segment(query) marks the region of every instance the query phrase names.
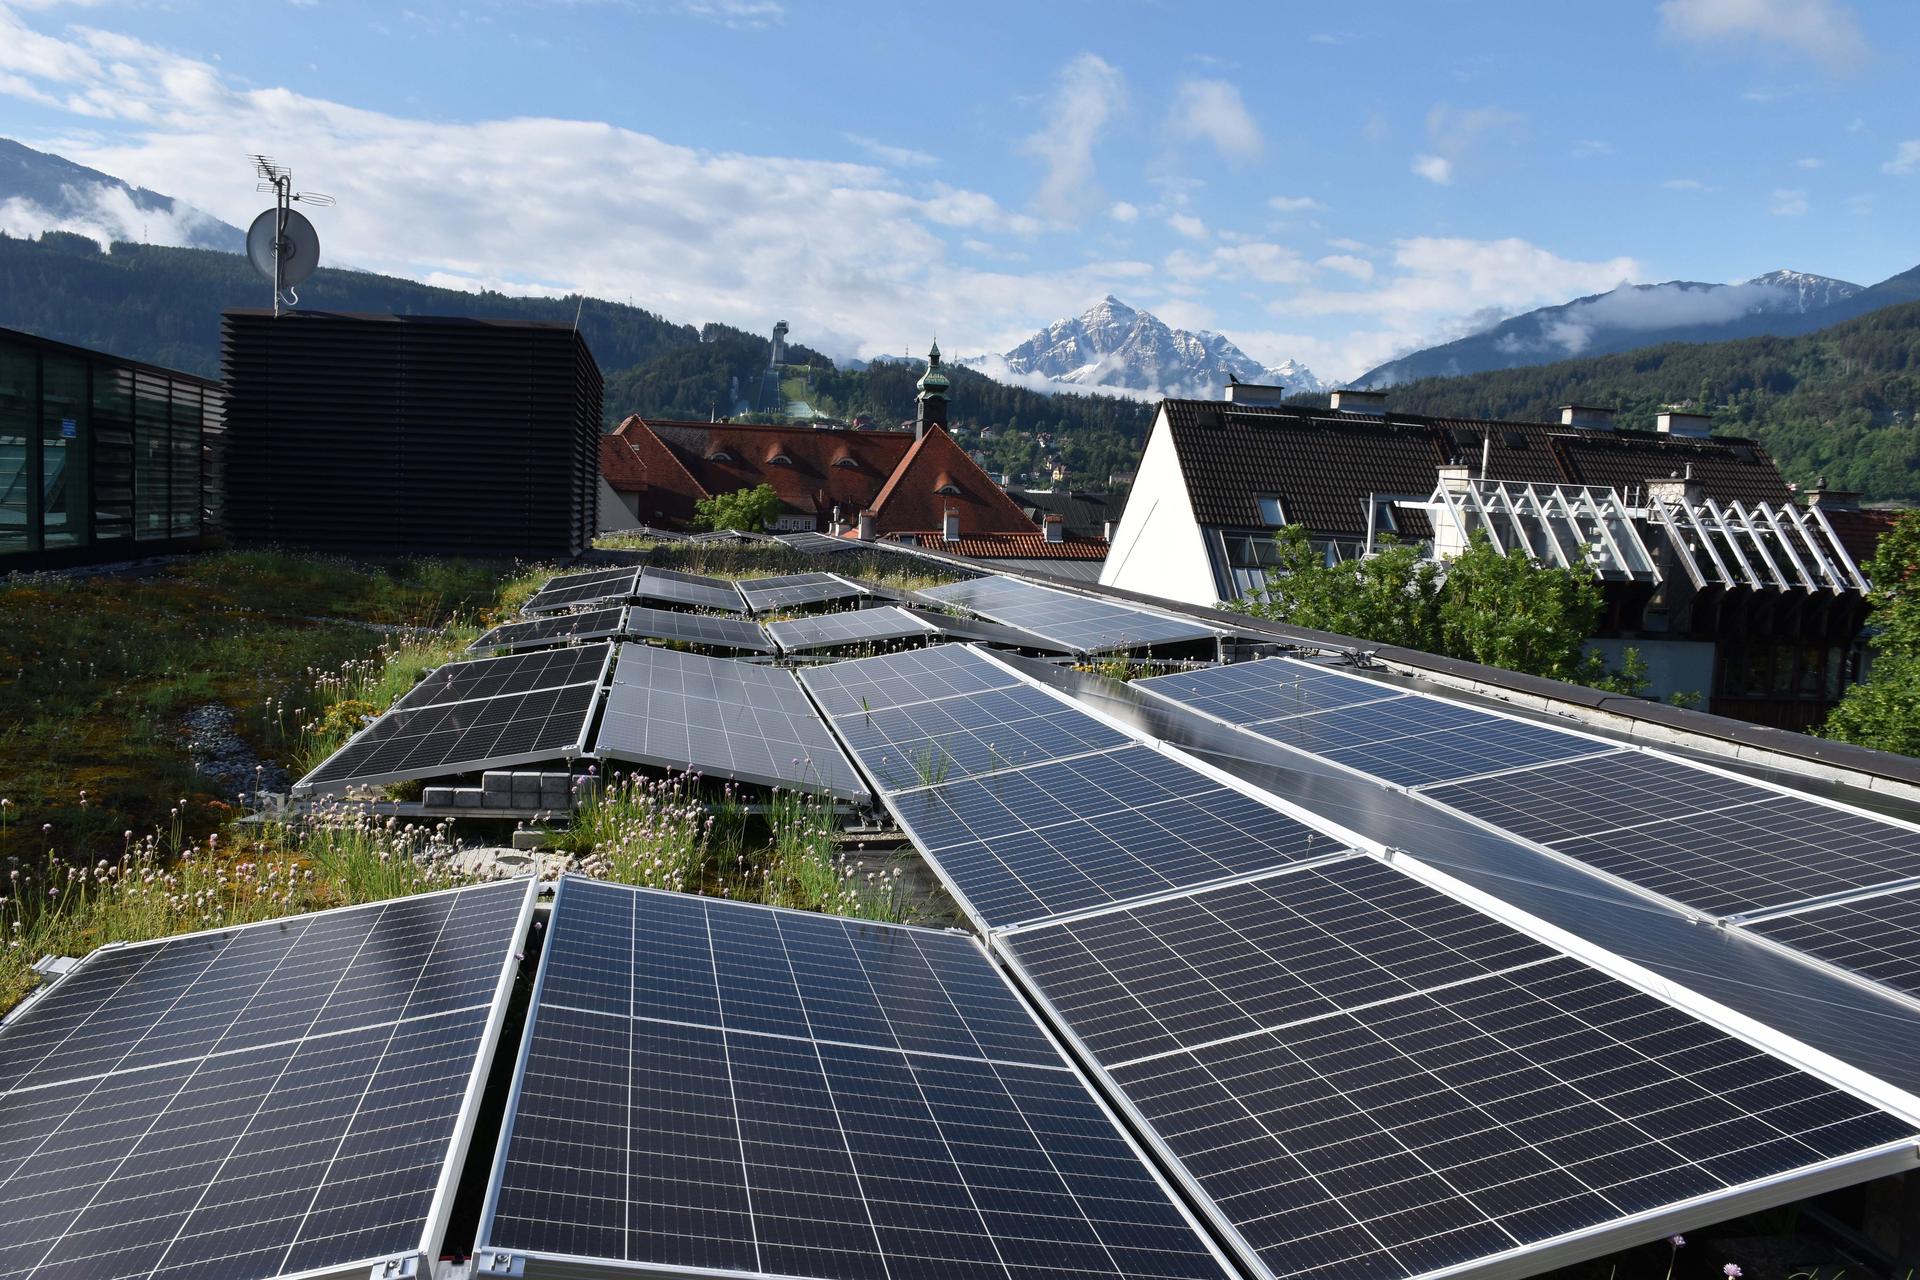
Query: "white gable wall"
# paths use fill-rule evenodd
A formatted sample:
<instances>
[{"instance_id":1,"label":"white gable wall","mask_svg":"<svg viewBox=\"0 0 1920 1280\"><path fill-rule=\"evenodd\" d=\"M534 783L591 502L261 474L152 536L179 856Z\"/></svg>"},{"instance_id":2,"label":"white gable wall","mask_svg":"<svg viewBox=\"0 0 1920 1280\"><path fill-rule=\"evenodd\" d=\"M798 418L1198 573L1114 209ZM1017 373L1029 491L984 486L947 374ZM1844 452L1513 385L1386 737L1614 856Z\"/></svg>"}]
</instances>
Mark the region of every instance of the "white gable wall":
<instances>
[{"instance_id":1,"label":"white gable wall","mask_svg":"<svg viewBox=\"0 0 1920 1280\"><path fill-rule=\"evenodd\" d=\"M1111 546L1100 579L1101 584L1199 605L1215 605L1219 599L1215 578L1164 410L1156 420Z\"/></svg>"}]
</instances>

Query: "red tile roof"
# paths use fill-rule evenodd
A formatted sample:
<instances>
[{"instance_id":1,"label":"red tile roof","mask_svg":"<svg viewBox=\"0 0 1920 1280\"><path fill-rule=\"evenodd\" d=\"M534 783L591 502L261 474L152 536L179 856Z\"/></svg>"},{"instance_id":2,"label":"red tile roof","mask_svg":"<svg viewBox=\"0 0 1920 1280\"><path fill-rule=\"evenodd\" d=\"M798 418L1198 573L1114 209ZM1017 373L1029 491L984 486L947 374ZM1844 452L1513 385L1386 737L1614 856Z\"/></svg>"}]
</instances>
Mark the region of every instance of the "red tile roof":
<instances>
[{"instance_id":1,"label":"red tile roof","mask_svg":"<svg viewBox=\"0 0 1920 1280\"><path fill-rule=\"evenodd\" d=\"M932 429L909 450L871 505L876 533L942 531L947 510L958 511L963 535L991 534L1033 535L1035 527L1018 505L942 430Z\"/></svg>"},{"instance_id":2,"label":"red tile roof","mask_svg":"<svg viewBox=\"0 0 1920 1280\"><path fill-rule=\"evenodd\" d=\"M1876 553L1880 540L1906 512L1900 511L1878 510L1851 510L1826 507L1821 510L1850 556L1861 566Z\"/></svg>"},{"instance_id":3,"label":"red tile roof","mask_svg":"<svg viewBox=\"0 0 1920 1280\"><path fill-rule=\"evenodd\" d=\"M631 442L621 436L603 435L600 439L600 463L601 475L614 490L625 493L641 493L647 488L647 471Z\"/></svg>"},{"instance_id":4,"label":"red tile roof","mask_svg":"<svg viewBox=\"0 0 1920 1280\"><path fill-rule=\"evenodd\" d=\"M769 484L789 509L814 515L823 528L837 505L849 524L869 507L915 441L905 433L746 424L644 420L635 415L622 422L615 432L633 443L644 459L661 465L649 467L649 481L685 499L686 514L677 519L690 519L692 501L699 497Z\"/></svg>"},{"instance_id":5,"label":"red tile roof","mask_svg":"<svg viewBox=\"0 0 1920 1280\"><path fill-rule=\"evenodd\" d=\"M1071 537L1061 542L1047 542L1042 532L965 535L954 541L943 540L938 529L913 533L919 544L931 549L970 558L993 559L1034 559L1105 560L1109 545L1104 539ZM902 535L889 533L888 538L899 539Z\"/></svg>"}]
</instances>

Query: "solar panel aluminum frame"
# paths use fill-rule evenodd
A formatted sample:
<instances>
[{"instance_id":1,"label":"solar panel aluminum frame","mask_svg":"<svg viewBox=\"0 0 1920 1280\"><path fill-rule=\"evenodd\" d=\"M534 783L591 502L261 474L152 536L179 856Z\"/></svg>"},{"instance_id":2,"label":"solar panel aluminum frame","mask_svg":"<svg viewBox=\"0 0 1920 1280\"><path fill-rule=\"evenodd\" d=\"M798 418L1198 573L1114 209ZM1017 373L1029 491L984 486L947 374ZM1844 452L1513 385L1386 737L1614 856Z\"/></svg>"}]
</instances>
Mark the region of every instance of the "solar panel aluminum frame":
<instances>
[{"instance_id":1,"label":"solar panel aluminum frame","mask_svg":"<svg viewBox=\"0 0 1920 1280\"><path fill-rule=\"evenodd\" d=\"M1153 647L1157 644L1198 643L1211 639L1217 647L1234 633L1222 627L1154 609L1136 601L1071 591L1059 586L1037 583L1025 578L1003 574L987 574L981 576L1007 579L1028 587L1072 600L1085 600L1175 623L1182 623L1207 633L1177 640L1152 641L1131 646L1088 648L1072 645L1067 641L1011 620L1002 614L990 613L971 605L954 603L921 590L908 592L917 604L934 609L958 608L1004 627L1033 634L1075 656L1088 656L1098 653L1132 652Z\"/></svg>"},{"instance_id":2,"label":"solar panel aluminum frame","mask_svg":"<svg viewBox=\"0 0 1920 1280\"><path fill-rule=\"evenodd\" d=\"M1412 1280L1469 1277L1479 1280L1518 1280L1675 1233L1920 1167L1920 1144L1904 1140L1733 1188L1727 1194L1700 1196L1454 1266L1420 1274ZM1412 879L1458 899L1518 931L1837 1087L1920 1127L1920 1100L1816 1049L1783 1036L1755 1020L1673 984L1654 973L1519 910L1404 853L1355 836L1355 844L1367 854L1383 858ZM1042 1023L1070 1047L1074 1060L1143 1140L1251 1276L1273 1280L1273 1273L1116 1080L1004 939L1013 929L988 932L986 945L1043 1013ZM1318 859L1239 879L1271 879L1326 864ZM1022 932L1049 927L1098 912L1091 911L1019 927ZM1158 896L1154 901L1187 896L1221 886L1207 885ZM1139 907L1143 900L1097 909L1107 911Z\"/></svg>"},{"instance_id":3,"label":"solar panel aluminum frame","mask_svg":"<svg viewBox=\"0 0 1920 1280\"><path fill-rule=\"evenodd\" d=\"M682 1280L801 1280L792 1275L722 1269L679 1267L590 1256L555 1254L494 1248L489 1244L533 1042L533 1019L540 1009L549 970L550 951L543 950L528 1003L528 1019L523 1032L475 1238L473 1280L622 1280L635 1276L673 1277ZM1116 1114L1115 1100L1086 1073L1062 1041L1061 1025L1036 1016L1034 1022L1097 1108L1228 1276L1237 1272L1191 1203L1171 1185L1161 1164L1149 1156L1136 1132ZM974 935L961 933L1004 982L1006 973L995 962L994 953ZM794 909L728 899L729 905L777 913ZM927 927L888 922L860 921L878 928L915 930ZM559 908L566 877L556 887L554 907ZM1031 993L1016 986L1017 997ZM274 1280L306 1280L289 1277Z\"/></svg>"},{"instance_id":4,"label":"solar panel aluminum frame","mask_svg":"<svg viewBox=\"0 0 1920 1280\"><path fill-rule=\"evenodd\" d=\"M293 784L291 791L296 797L346 791L359 786L369 786L428 777L440 777L477 768L489 769L544 762L554 759L554 752L543 751L507 755L474 762L468 769L430 774L407 771L357 777L348 782L318 786L306 783L304 779ZM621 646L613 642L607 645L608 651L595 684L598 691L583 717L578 738L562 755L570 761L588 755L594 727L599 717L604 691ZM311 771L309 776L376 728L389 711L363 727ZM497 697L518 697L522 694L504 694ZM577 687L569 684L558 688Z\"/></svg>"},{"instance_id":5,"label":"solar panel aluminum frame","mask_svg":"<svg viewBox=\"0 0 1920 1280\"><path fill-rule=\"evenodd\" d=\"M1920 880L1907 880L1833 896L1725 917L1720 923L1738 930L1741 937L1805 964L1816 967L1851 985L1885 999L1893 1000L1915 1009L1920 1009L1920 996L1893 987L1749 926L1898 894L1920 897Z\"/></svg>"},{"instance_id":6,"label":"solar panel aluminum frame","mask_svg":"<svg viewBox=\"0 0 1920 1280\"><path fill-rule=\"evenodd\" d=\"M1359 846L1358 837L1279 796L1259 788L1167 742L1143 733L1138 727L1082 703L1011 665L976 644L964 646L1014 676L1018 682L1041 690L1050 697L1128 736L1132 742L1104 750L1082 753L1070 758L1083 759L1139 745L1166 755L1204 777L1327 836L1332 842L1346 847L1289 866L1315 866L1349 855L1350 848ZM1170 897L1271 874L1271 870L1228 876L1197 886L1173 888L1133 898L1015 924L992 926L928 849L929 844L890 803L889 812L963 912L984 933L991 936L1018 928L1029 928ZM876 794L884 804L893 793L876 788ZM849 748L847 755L865 772ZM831 728L835 719L821 712ZM1013 771L1032 766L1010 766Z\"/></svg>"},{"instance_id":7,"label":"solar panel aluminum frame","mask_svg":"<svg viewBox=\"0 0 1920 1280\"><path fill-rule=\"evenodd\" d=\"M870 598L875 594L868 586L838 574L822 570L810 570L805 572L775 577L819 577L840 585L845 590L838 594L797 601L767 600L755 603L755 586L770 579L742 579L733 583L752 613L778 610L803 605ZM791 587L775 588L776 592L796 589ZM826 587L829 582L821 582L817 586Z\"/></svg>"},{"instance_id":8,"label":"solar panel aluminum frame","mask_svg":"<svg viewBox=\"0 0 1920 1280\"><path fill-rule=\"evenodd\" d=\"M494 1062L504 1030L513 985L541 887L536 876L526 876L524 896L513 931L518 945L507 950L491 999L487 1022L480 1037L443 1166L423 1223L422 1235L418 1250L398 1255L379 1255L339 1265L273 1275L269 1280L363 1280L367 1276L427 1277L440 1252ZM185 932L140 942L114 942L101 945L40 990L32 1002L24 1002L0 1021L0 1028L31 1004L54 995L67 981L87 968L98 956L204 937L277 927L285 923L284 917ZM377 903L359 903L302 914L313 917L369 908ZM469 884L412 896L425 898L456 894L474 887Z\"/></svg>"}]
</instances>

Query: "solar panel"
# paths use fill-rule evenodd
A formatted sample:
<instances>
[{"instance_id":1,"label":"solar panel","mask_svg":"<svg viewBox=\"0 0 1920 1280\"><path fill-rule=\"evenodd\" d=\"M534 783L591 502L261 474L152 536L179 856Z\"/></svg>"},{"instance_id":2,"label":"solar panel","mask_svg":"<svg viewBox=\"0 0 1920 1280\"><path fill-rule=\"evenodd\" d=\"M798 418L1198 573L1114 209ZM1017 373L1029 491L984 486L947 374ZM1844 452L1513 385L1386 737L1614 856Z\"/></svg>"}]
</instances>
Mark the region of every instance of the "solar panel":
<instances>
[{"instance_id":1,"label":"solar panel","mask_svg":"<svg viewBox=\"0 0 1920 1280\"><path fill-rule=\"evenodd\" d=\"M564 611L580 605L606 601L623 601L633 594L635 580L640 570L625 568L559 576L548 581L523 607L523 612L530 615Z\"/></svg>"},{"instance_id":2,"label":"solar panel","mask_svg":"<svg viewBox=\"0 0 1920 1280\"><path fill-rule=\"evenodd\" d=\"M1371 858L1354 858L1003 935L1000 943L1163 1147L1207 1197L1207 1209L1260 1272L1273 1277L1418 1276L1557 1246L1556 1264L1729 1213L1726 1202L1785 1201L1828 1161L1894 1161L1916 1128L1675 1007L1541 944Z\"/></svg>"},{"instance_id":3,"label":"solar panel","mask_svg":"<svg viewBox=\"0 0 1920 1280\"><path fill-rule=\"evenodd\" d=\"M492 628L467 647L469 652L528 649L619 636L623 630L625 610L621 606L577 613L564 613L529 621L503 624Z\"/></svg>"},{"instance_id":4,"label":"solar panel","mask_svg":"<svg viewBox=\"0 0 1920 1280\"><path fill-rule=\"evenodd\" d=\"M963 935L641 890L567 877L560 884L531 1018L481 1229L485 1255L508 1252L529 1276L691 1273L833 1278L1032 1276L1224 1277L1222 1263L977 946Z\"/></svg>"},{"instance_id":5,"label":"solar panel","mask_svg":"<svg viewBox=\"0 0 1920 1280\"><path fill-rule=\"evenodd\" d=\"M8 1276L251 1280L280 1275L367 1275L386 1258L436 1258L538 886L521 879L98 951L0 1030L0 1266Z\"/></svg>"},{"instance_id":6,"label":"solar panel","mask_svg":"<svg viewBox=\"0 0 1920 1280\"><path fill-rule=\"evenodd\" d=\"M733 584L723 579L707 578L648 567L642 571L634 590L635 598L693 608L714 609L734 613L746 612L746 607Z\"/></svg>"},{"instance_id":7,"label":"solar panel","mask_svg":"<svg viewBox=\"0 0 1920 1280\"><path fill-rule=\"evenodd\" d=\"M1772 790L1662 757L1631 751L1444 786L1425 793L1435 800L1699 911L1719 914L1758 910L1920 877L1920 832L1885 819Z\"/></svg>"},{"instance_id":8,"label":"solar panel","mask_svg":"<svg viewBox=\"0 0 1920 1280\"><path fill-rule=\"evenodd\" d=\"M757 579L742 580L736 585L752 612L764 612L823 602L860 598L869 594L868 589L847 579L828 573L804 573Z\"/></svg>"},{"instance_id":9,"label":"solar panel","mask_svg":"<svg viewBox=\"0 0 1920 1280\"><path fill-rule=\"evenodd\" d=\"M447 663L425 675L413 688L392 703L394 711L509 695L584 683L597 684L606 666L612 645L598 644Z\"/></svg>"},{"instance_id":10,"label":"solar panel","mask_svg":"<svg viewBox=\"0 0 1920 1280\"><path fill-rule=\"evenodd\" d=\"M775 536L775 540L792 549L811 555L835 554L859 550L862 544L851 539L834 537L815 531L805 531Z\"/></svg>"},{"instance_id":11,"label":"solar panel","mask_svg":"<svg viewBox=\"0 0 1920 1280\"><path fill-rule=\"evenodd\" d=\"M767 632L783 651L791 653L909 639L930 640L940 636L936 629L898 606L883 606L873 608L845 610L768 623Z\"/></svg>"},{"instance_id":12,"label":"solar panel","mask_svg":"<svg viewBox=\"0 0 1920 1280\"><path fill-rule=\"evenodd\" d=\"M959 694L1020 685L1023 680L1005 667L984 659L964 646L939 646L807 668L799 676L829 717L852 711L874 711Z\"/></svg>"},{"instance_id":13,"label":"solar panel","mask_svg":"<svg viewBox=\"0 0 1920 1280\"><path fill-rule=\"evenodd\" d=\"M721 617L636 606L628 608L625 629L629 636L670 640L713 648L752 652L773 653L774 647L759 624L741 618Z\"/></svg>"},{"instance_id":14,"label":"solar panel","mask_svg":"<svg viewBox=\"0 0 1920 1280\"><path fill-rule=\"evenodd\" d=\"M1614 749L1608 743L1454 702L1402 693L1382 684L1283 658L1180 673L1137 682L1138 688L1242 726L1263 737L1404 786L1418 786L1553 760L1592 755Z\"/></svg>"},{"instance_id":15,"label":"solar panel","mask_svg":"<svg viewBox=\"0 0 1920 1280\"><path fill-rule=\"evenodd\" d=\"M388 712L373 721L293 787L296 793L324 792L395 781L446 776L511 765L571 759L583 754L599 691L598 683L585 683L473 701L450 703Z\"/></svg>"},{"instance_id":16,"label":"solar panel","mask_svg":"<svg viewBox=\"0 0 1920 1280\"><path fill-rule=\"evenodd\" d=\"M949 638L998 646L1063 654L1072 652L1069 647L1026 631L954 613L905 608L904 612L934 628Z\"/></svg>"},{"instance_id":17,"label":"solar panel","mask_svg":"<svg viewBox=\"0 0 1920 1280\"><path fill-rule=\"evenodd\" d=\"M1910 996L1920 999L1920 885L1904 890L1805 909L1743 924L1747 930L1797 949L1831 965Z\"/></svg>"},{"instance_id":18,"label":"solar panel","mask_svg":"<svg viewBox=\"0 0 1920 1280\"><path fill-rule=\"evenodd\" d=\"M1219 629L1098 598L1060 591L1012 578L989 576L925 589L918 594L927 599L967 609L997 622L1028 631L1085 653L1131 650L1166 644L1217 639Z\"/></svg>"},{"instance_id":19,"label":"solar panel","mask_svg":"<svg viewBox=\"0 0 1920 1280\"><path fill-rule=\"evenodd\" d=\"M1022 684L1013 687L961 694L899 707L845 713L835 718L835 728L882 790L899 791L1126 745L1132 741L1127 735L1034 685Z\"/></svg>"},{"instance_id":20,"label":"solar panel","mask_svg":"<svg viewBox=\"0 0 1920 1280\"><path fill-rule=\"evenodd\" d=\"M593 750L597 756L702 773L762 785L822 790L833 795L864 801L871 794L789 671L742 661L709 657L631 644L622 648Z\"/></svg>"}]
</instances>

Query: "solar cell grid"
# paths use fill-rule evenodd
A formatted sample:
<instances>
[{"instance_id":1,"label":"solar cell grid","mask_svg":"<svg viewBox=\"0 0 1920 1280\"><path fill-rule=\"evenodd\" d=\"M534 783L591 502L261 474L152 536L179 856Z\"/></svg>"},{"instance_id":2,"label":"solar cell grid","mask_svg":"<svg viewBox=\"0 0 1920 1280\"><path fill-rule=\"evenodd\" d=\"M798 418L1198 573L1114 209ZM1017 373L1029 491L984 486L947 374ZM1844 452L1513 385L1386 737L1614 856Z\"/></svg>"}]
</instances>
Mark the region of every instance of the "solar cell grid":
<instances>
[{"instance_id":1,"label":"solar cell grid","mask_svg":"<svg viewBox=\"0 0 1920 1280\"><path fill-rule=\"evenodd\" d=\"M768 633L784 652L795 652L904 639L933 639L940 635L935 628L895 605L846 610L768 623Z\"/></svg>"},{"instance_id":2,"label":"solar cell grid","mask_svg":"<svg viewBox=\"0 0 1920 1280\"><path fill-rule=\"evenodd\" d=\"M1541 945L1373 859L1353 859L1001 936L1000 942L1273 1276L1409 1276L1466 1265L1694 1199L1785 1177L1838 1157L1896 1149L1913 1127L1668 1004Z\"/></svg>"},{"instance_id":3,"label":"solar cell grid","mask_svg":"<svg viewBox=\"0 0 1920 1280\"><path fill-rule=\"evenodd\" d=\"M1745 924L1747 930L1795 948L1828 963L1912 997L1920 998L1920 887L1795 912Z\"/></svg>"},{"instance_id":4,"label":"solar cell grid","mask_svg":"<svg viewBox=\"0 0 1920 1280\"><path fill-rule=\"evenodd\" d=\"M582 574L566 575L549 580L523 607L523 612L532 615L555 612L598 601L621 601L632 595L639 570L627 568Z\"/></svg>"},{"instance_id":5,"label":"solar cell grid","mask_svg":"<svg viewBox=\"0 0 1920 1280\"><path fill-rule=\"evenodd\" d=\"M489 767L571 758L584 751L589 722L598 699L598 684L578 684L474 701L450 703L389 712L375 720L295 786L297 792L329 790L396 780L452 775Z\"/></svg>"},{"instance_id":6,"label":"solar cell grid","mask_svg":"<svg viewBox=\"0 0 1920 1280\"><path fill-rule=\"evenodd\" d=\"M851 712L837 717L836 726L843 740L883 790L896 791L954 781L984 773L1019 768L1067 756L1125 745L1132 740L1128 736L1036 687L1025 684L878 710Z\"/></svg>"},{"instance_id":7,"label":"solar cell grid","mask_svg":"<svg viewBox=\"0 0 1920 1280\"><path fill-rule=\"evenodd\" d=\"M860 544L849 539L836 537L813 531L776 535L776 541L805 554L818 555L841 553L860 549Z\"/></svg>"},{"instance_id":8,"label":"solar cell grid","mask_svg":"<svg viewBox=\"0 0 1920 1280\"><path fill-rule=\"evenodd\" d=\"M460 1165L461 1116L470 1107L482 1044L505 1011L497 1002L533 906L531 881L475 887L99 952L0 1033L0 1276L37 1278L174 1276L234 1280L361 1265L395 1254L438 1250L441 1222L432 1220Z\"/></svg>"},{"instance_id":9,"label":"solar cell grid","mask_svg":"<svg viewBox=\"0 0 1920 1280\"><path fill-rule=\"evenodd\" d=\"M819 789L834 795L865 799L868 789L788 670L637 645L623 647L594 744L595 755L687 770L764 785Z\"/></svg>"},{"instance_id":10,"label":"solar cell grid","mask_svg":"<svg viewBox=\"0 0 1920 1280\"><path fill-rule=\"evenodd\" d=\"M430 672L391 705L394 711L515 694L585 683L599 683L612 646L602 643L490 658L480 658L448 663Z\"/></svg>"},{"instance_id":11,"label":"solar cell grid","mask_svg":"<svg viewBox=\"0 0 1920 1280\"><path fill-rule=\"evenodd\" d=\"M1158 676L1134 682L1134 686L1233 723L1247 725L1367 702L1411 697L1406 692L1380 682L1350 677L1308 664L1282 659L1262 659Z\"/></svg>"},{"instance_id":12,"label":"solar cell grid","mask_svg":"<svg viewBox=\"0 0 1920 1280\"><path fill-rule=\"evenodd\" d=\"M616 636L622 632L625 609L618 607L575 613L566 613L524 622L502 624L491 629L468 646L469 652L531 648Z\"/></svg>"},{"instance_id":13,"label":"solar cell grid","mask_svg":"<svg viewBox=\"0 0 1920 1280\"><path fill-rule=\"evenodd\" d=\"M773 647L760 625L746 619L680 612L632 605L627 612L626 633L636 637L674 640L711 647L742 651L772 653Z\"/></svg>"},{"instance_id":14,"label":"solar cell grid","mask_svg":"<svg viewBox=\"0 0 1920 1280\"><path fill-rule=\"evenodd\" d=\"M814 572L739 581L737 586L752 612L762 612L813 603L856 598L869 594L867 589L854 582L829 573Z\"/></svg>"},{"instance_id":15,"label":"solar cell grid","mask_svg":"<svg viewBox=\"0 0 1920 1280\"><path fill-rule=\"evenodd\" d=\"M733 613L747 612L746 607L737 589L728 581L648 567L641 572L633 593L635 598L694 608L716 609Z\"/></svg>"},{"instance_id":16,"label":"solar cell grid","mask_svg":"<svg viewBox=\"0 0 1920 1280\"><path fill-rule=\"evenodd\" d=\"M947 697L1021 685L1020 677L965 646L946 645L812 667L802 672L800 678L828 716L838 717L850 712L876 711Z\"/></svg>"},{"instance_id":17,"label":"solar cell grid","mask_svg":"<svg viewBox=\"0 0 1920 1280\"><path fill-rule=\"evenodd\" d=\"M1215 639L1221 633L1214 628L1101 599L1054 590L1011 578L990 576L924 589L920 594L927 599L964 608L1001 623L1026 630L1067 645L1080 652L1103 652L1145 648L1153 645Z\"/></svg>"},{"instance_id":18,"label":"solar cell grid","mask_svg":"<svg viewBox=\"0 0 1920 1280\"><path fill-rule=\"evenodd\" d=\"M561 882L536 1005L482 1232L491 1248L655 1267L697 1267L757 1274L841 1278L1028 1276L1222 1277L1222 1268L982 954L964 937L568 880Z\"/></svg>"},{"instance_id":19,"label":"solar cell grid","mask_svg":"<svg viewBox=\"0 0 1920 1280\"><path fill-rule=\"evenodd\" d=\"M1224 785L1147 746L1136 746L890 796L889 804L919 845L986 927L999 928L1333 854L1342 847L1275 809Z\"/></svg>"}]
</instances>

